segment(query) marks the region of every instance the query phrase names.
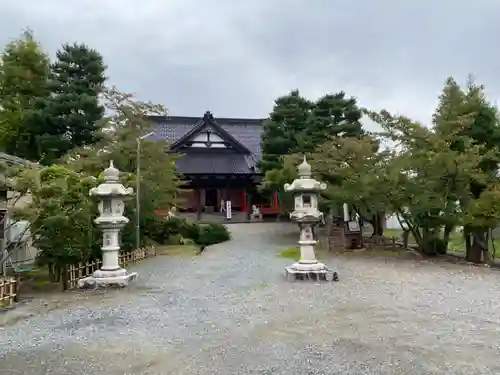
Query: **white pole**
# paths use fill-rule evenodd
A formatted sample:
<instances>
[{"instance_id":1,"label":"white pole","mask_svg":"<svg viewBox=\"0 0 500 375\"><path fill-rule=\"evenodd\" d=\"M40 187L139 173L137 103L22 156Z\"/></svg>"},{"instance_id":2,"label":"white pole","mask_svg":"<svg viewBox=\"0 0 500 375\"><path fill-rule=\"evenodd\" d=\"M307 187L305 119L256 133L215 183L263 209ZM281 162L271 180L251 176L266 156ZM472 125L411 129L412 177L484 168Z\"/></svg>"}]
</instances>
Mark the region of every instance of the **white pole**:
<instances>
[{"instance_id":1,"label":"white pole","mask_svg":"<svg viewBox=\"0 0 500 375\"><path fill-rule=\"evenodd\" d=\"M350 217L349 212L349 208L347 203L344 203L343 205L344 221L347 222L349 221Z\"/></svg>"},{"instance_id":2,"label":"white pole","mask_svg":"<svg viewBox=\"0 0 500 375\"><path fill-rule=\"evenodd\" d=\"M141 178L140 173L140 155L141 149L140 145L142 140L154 134L154 132L151 132L137 138L136 166L136 249L140 249L140 182Z\"/></svg>"}]
</instances>

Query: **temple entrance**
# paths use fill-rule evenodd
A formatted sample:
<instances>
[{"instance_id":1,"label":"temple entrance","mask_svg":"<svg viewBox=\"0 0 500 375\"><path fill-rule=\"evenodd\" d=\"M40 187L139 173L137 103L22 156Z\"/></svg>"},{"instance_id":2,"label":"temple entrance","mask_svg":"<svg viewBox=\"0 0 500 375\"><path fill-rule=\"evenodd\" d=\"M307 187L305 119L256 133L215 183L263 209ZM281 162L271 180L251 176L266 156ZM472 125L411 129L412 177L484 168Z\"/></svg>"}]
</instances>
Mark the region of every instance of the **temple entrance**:
<instances>
[{"instance_id":1,"label":"temple entrance","mask_svg":"<svg viewBox=\"0 0 500 375\"><path fill-rule=\"evenodd\" d=\"M218 211L218 207L220 203L218 201L218 194L217 189L211 188L205 190L205 206L208 207L212 207L208 210L212 212L217 211Z\"/></svg>"}]
</instances>

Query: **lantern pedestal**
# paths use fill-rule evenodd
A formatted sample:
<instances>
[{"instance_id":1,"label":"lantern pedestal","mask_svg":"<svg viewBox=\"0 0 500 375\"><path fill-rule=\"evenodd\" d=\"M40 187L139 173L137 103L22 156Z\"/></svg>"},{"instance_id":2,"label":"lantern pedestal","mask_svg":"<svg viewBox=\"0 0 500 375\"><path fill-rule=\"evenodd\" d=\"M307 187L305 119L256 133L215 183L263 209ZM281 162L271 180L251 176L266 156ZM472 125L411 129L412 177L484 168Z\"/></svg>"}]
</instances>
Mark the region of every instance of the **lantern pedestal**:
<instances>
[{"instance_id":1,"label":"lantern pedestal","mask_svg":"<svg viewBox=\"0 0 500 375\"><path fill-rule=\"evenodd\" d=\"M84 289L109 288L120 288L127 287L131 281L132 281L139 275L135 272L129 272L126 270L121 268L121 269L114 271L97 270L92 276L78 280L78 287Z\"/></svg>"},{"instance_id":2,"label":"lantern pedestal","mask_svg":"<svg viewBox=\"0 0 500 375\"><path fill-rule=\"evenodd\" d=\"M125 269L119 266L119 233L124 224L125 220L121 219L120 223L116 221L112 224L108 223L99 225L103 231L103 236L105 245L101 248L102 254L102 264L101 268L93 273L92 276L78 280L78 287L86 289L117 287L119 288L129 286L127 285L139 275L135 272L129 272Z\"/></svg>"},{"instance_id":3,"label":"lantern pedestal","mask_svg":"<svg viewBox=\"0 0 500 375\"><path fill-rule=\"evenodd\" d=\"M322 263L317 260L315 256L315 246L317 242L313 237L313 228L315 223L304 224L300 224L301 230L300 239L298 243L300 247L300 260L299 260L290 266L285 268L285 276L289 279L297 280L296 279L304 280L306 279L320 281L338 281L338 274L330 270Z\"/></svg>"}]
</instances>

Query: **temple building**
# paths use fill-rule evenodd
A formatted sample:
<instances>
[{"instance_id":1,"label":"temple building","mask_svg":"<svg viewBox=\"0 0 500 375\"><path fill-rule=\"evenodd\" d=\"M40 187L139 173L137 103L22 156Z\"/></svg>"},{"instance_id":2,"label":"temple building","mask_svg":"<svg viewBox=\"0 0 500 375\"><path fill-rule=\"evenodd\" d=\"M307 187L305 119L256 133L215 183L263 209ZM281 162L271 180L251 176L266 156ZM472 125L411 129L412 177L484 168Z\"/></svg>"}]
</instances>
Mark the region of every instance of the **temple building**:
<instances>
[{"instance_id":1,"label":"temple building","mask_svg":"<svg viewBox=\"0 0 500 375\"><path fill-rule=\"evenodd\" d=\"M276 193L264 196L258 192L257 187L263 177L256 166L260 156L260 141L263 119L214 118L210 112L206 112L202 118L171 116L162 117L158 116L151 116L156 125L156 135L169 142L170 152L182 155L176 162L177 170L186 180L186 191L180 199L178 211L195 213L199 220L203 214L213 214L221 211L221 203L230 200L232 209L232 214L235 219L249 218L253 205L258 206L262 215L275 215L280 213Z\"/></svg>"}]
</instances>

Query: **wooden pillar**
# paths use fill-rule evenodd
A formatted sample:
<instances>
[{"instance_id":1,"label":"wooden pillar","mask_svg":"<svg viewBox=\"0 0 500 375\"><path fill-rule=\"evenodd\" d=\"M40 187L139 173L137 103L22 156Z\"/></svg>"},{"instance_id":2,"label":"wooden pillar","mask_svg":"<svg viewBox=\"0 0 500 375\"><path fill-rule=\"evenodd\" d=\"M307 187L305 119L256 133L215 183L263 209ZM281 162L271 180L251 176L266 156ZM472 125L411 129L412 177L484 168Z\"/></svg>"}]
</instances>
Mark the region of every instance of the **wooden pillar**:
<instances>
[{"instance_id":1,"label":"wooden pillar","mask_svg":"<svg viewBox=\"0 0 500 375\"><path fill-rule=\"evenodd\" d=\"M249 220L251 219L252 209L252 194L251 189L248 189L247 187L245 197L246 215L246 219Z\"/></svg>"},{"instance_id":2,"label":"wooden pillar","mask_svg":"<svg viewBox=\"0 0 500 375\"><path fill-rule=\"evenodd\" d=\"M247 193L247 189L246 187L242 189L241 188L240 194L241 192L240 200L241 198L241 212L247 212L247 203L246 199Z\"/></svg>"},{"instance_id":3,"label":"wooden pillar","mask_svg":"<svg viewBox=\"0 0 500 375\"><path fill-rule=\"evenodd\" d=\"M226 203L229 200L231 200L230 189L230 185L231 177L226 177L226 185L224 191L224 199Z\"/></svg>"},{"instance_id":4,"label":"wooden pillar","mask_svg":"<svg viewBox=\"0 0 500 375\"><path fill-rule=\"evenodd\" d=\"M272 205L273 208L275 209L279 209L279 204L278 199L277 192L273 192Z\"/></svg>"},{"instance_id":5,"label":"wooden pillar","mask_svg":"<svg viewBox=\"0 0 500 375\"><path fill-rule=\"evenodd\" d=\"M195 193L196 191L196 200L197 204L196 205L197 219L198 221L201 220L201 211L202 207L201 200L201 190L200 188L196 188Z\"/></svg>"},{"instance_id":6,"label":"wooden pillar","mask_svg":"<svg viewBox=\"0 0 500 375\"><path fill-rule=\"evenodd\" d=\"M246 220L250 220L251 219L252 211L252 198L253 186L253 182L252 178L249 176L245 179L244 200L244 206L245 210L241 210L245 212L246 212Z\"/></svg>"}]
</instances>

